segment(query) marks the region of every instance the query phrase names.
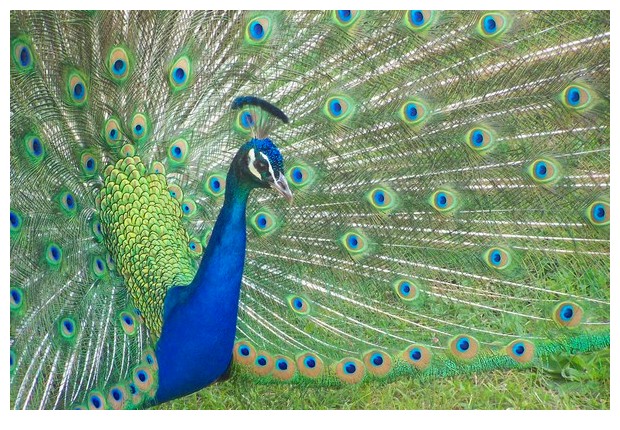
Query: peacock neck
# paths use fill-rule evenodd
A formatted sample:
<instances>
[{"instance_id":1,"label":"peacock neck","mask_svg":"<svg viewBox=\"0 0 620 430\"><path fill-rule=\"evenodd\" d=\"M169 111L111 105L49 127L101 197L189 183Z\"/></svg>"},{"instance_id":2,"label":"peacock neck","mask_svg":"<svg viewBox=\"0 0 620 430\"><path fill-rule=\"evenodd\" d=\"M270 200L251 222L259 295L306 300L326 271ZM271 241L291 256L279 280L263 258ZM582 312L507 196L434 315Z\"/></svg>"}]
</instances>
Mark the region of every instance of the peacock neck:
<instances>
[{"instance_id":1,"label":"peacock neck","mask_svg":"<svg viewBox=\"0 0 620 430\"><path fill-rule=\"evenodd\" d=\"M166 297L164 307L164 322L161 336L157 344L156 351L159 367L159 387L156 395L157 401L161 402L193 392L213 382L225 372L231 361L236 330L237 314L246 245L246 205L251 188L239 182L234 166L230 169L227 178L224 203L213 229L196 276L189 286L171 288Z\"/></svg>"}]
</instances>

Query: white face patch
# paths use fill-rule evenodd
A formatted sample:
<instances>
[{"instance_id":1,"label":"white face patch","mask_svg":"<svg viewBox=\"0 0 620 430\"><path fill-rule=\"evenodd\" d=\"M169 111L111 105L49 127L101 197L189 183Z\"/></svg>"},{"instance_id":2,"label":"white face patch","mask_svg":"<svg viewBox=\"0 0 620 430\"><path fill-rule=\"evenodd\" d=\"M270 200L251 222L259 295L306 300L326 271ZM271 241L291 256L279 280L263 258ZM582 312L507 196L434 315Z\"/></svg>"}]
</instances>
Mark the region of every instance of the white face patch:
<instances>
[{"instance_id":1,"label":"white face patch","mask_svg":"<svg viewBox=\"0 0 620 430\"><path fill-rule=\"evenodd\" d=\"M253 148L249 151L249 155L248 168L253 175L255 176L260 180L262 179L260 174L256 168L254 167L255 157L255 152Z\"/></svg>"},{"instance_id":2,"label":"white face patch","mask_svg":"<svg viewBox=\"0 0 620 430\"><path fill-rule=\"evenodd\" d=\"M269 170L270 174L274 181L276 180L275 175L270 162L268 158L261 152L259 152L259 155L262 156L263 159L265 159L268 165Z\"/></svg>"},{"instance_id":3,"label":"white face patch","mask_svg":"<svg viewBox=\"0 0 620 430\"><path fill-rule=\"evenodd\" d=\"M256 154L253 148L249 151L248 164L248 168L252 174L260 180L262 180L261 174L254 165L256 158ZM274 171L271 164L269 158L259 151L258 154L267 164L270 174L274 181L276 180Z\"/></svg>"}]
</instances>

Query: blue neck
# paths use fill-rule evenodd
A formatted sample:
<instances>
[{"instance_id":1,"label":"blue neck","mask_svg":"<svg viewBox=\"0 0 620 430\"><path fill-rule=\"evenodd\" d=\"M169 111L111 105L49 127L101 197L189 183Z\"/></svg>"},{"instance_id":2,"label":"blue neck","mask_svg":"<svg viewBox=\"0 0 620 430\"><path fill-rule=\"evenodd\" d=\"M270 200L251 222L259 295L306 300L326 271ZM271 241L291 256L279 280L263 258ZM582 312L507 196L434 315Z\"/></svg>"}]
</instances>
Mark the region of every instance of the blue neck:
<instances>
[{"instance_id":1,"label":"blue neck","mask_svg":"<svg viewBox=\"0 0 620 430\"><path fill-rule=\"evenodd\" d=\"M239 183L234 167L230 168L226 182L225 201L214 227L196 276L189 286L172 287L168 292L164 304L164 319L162 331L156 347L156 352L159 368L159 382L156 398L156 402L163 402L198 390L210 384L226 371L231 361L236 330L237 312L246 249L246 204L251 188Z\"/></svg>"}]
</instances>

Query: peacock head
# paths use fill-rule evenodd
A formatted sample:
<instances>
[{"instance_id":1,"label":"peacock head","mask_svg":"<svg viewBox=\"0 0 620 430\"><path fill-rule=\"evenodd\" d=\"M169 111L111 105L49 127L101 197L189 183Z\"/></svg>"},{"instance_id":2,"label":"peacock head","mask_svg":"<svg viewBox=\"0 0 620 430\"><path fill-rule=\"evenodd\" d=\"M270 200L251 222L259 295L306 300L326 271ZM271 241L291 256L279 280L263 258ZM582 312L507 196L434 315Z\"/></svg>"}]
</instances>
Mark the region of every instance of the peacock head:
<instances>
[{"instance_id":1,"label":"peacock head","mask_svg":"<svg viewBox=\"0 0 620 430\"><path fill-rule=\"evenodd\" d=\"M260 139L254 138L241 147L234 161L238 176L241 181L252 188L272 188L285 198L289 203L292 202L293 195L288 185L284 172L283 158L279 150L269 138Z\"/></svg>"}]
</instances>

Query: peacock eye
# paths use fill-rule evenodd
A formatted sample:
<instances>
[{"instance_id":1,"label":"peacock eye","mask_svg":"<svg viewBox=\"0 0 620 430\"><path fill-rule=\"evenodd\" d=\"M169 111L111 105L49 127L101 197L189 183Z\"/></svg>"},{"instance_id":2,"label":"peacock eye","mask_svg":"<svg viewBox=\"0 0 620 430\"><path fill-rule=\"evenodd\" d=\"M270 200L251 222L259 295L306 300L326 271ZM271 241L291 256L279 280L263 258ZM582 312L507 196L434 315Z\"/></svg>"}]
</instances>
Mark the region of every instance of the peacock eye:
<instances>
[{"instance_id":1,"label":"peacock eye","mask_svg":"<svg viewBox=\"0 0 620 430\"><path fill-rule=\"evenodd\" d=\"M257 160L254 164L256 168L260 171L262 171L266 170L268 166L266 162L265 161Z\"/></svg>"}]
</instances>

